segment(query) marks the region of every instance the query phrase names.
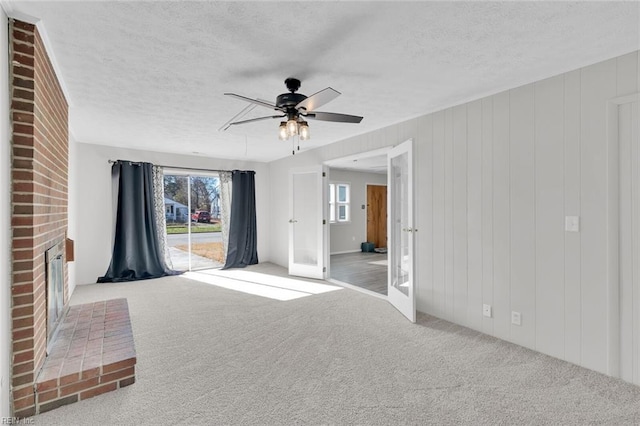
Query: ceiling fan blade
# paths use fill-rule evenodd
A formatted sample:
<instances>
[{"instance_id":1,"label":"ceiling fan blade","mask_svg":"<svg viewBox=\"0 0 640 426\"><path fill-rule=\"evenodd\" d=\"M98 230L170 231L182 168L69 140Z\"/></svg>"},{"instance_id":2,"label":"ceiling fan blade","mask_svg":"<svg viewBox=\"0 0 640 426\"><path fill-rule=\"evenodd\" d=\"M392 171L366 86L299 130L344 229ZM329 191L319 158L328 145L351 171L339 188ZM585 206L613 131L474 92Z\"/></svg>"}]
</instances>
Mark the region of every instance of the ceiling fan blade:
<instances>
[{"instance_id":1,"label":"ceiling fan blade","mask_svg":"<svg viewBox=\"0 0 640 426\"><path fill-rule=\"evenodd\" d=\"M341 93L330 87L328 87L308 97L296 105L296 109L304 109L307 111L312 111L321 106L331 101L340 95Z\"/></svg>"},{"instance_id":2,"label":"ceiling fan blade","mask_svg":"<svg viewBox=\"0 0 640 426\"><path fill-rule=\"evenodd\" d=\"M347 123L360 123L364 117L351 115L337 113L325 112L314 111L304 115L305 117L321 121L327 121Z\"/></svg>"},{"instance_id":3,"label":"ceiling fan blade","mask_svg":"<svg viewBox=\"0 0 640 426\"><path fill-rule=\"evenodd\" d=\"M285 117L285 115L275 115L273 116L269 116L261 117L250 119L229 123L229 126L234 125L243 124L258 121L269 119L272 119Z\"/></svg>"},{"instance_id":4,"label":"ceiling fan blade","mask_svg":"<svg viewBox=\"0 0 640 426\"><path fill-rule=\"evenodd\" d=\"M256 104L249 104L242 110L230 119L222 126L217 130L220 131L226 131L231 125L234 121L243 117L257 106Z\"/></svg>"},{"instance_id":5,"label":"ceiling fan blade","mask_svg":"<svg viewBox=\"0 0 640 426\"><path fill-rule=\"evenodd\" d=\"M241 100L259 105L265 107L276 110L281 110L276 105L263 100L252 99L247 97L232 93L224 93L224 95L233 97Z\"/></svg>"}]
</instances>

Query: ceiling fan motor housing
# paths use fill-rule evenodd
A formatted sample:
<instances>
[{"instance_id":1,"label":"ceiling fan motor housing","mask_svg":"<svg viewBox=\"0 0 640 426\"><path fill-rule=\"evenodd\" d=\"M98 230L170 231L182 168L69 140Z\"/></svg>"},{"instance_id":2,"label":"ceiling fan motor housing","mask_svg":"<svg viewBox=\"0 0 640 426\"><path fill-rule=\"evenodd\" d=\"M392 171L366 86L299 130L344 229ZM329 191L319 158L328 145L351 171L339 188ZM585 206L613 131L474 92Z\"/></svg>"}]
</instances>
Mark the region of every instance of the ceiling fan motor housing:
<instances>
[{"instance_id":1,"label":"ceiling fan motor housing","mask_svg":"<svg viewBox=\"0 0 640 426\"><path fill-rule=\"evenodd\" d=\"M294 107L303 100L307 98L307 96L302 94L296 93L285 93L278 96L276 100L276 106L279 107L286 108L290 107Z\"/></svg>"}]
</instances>

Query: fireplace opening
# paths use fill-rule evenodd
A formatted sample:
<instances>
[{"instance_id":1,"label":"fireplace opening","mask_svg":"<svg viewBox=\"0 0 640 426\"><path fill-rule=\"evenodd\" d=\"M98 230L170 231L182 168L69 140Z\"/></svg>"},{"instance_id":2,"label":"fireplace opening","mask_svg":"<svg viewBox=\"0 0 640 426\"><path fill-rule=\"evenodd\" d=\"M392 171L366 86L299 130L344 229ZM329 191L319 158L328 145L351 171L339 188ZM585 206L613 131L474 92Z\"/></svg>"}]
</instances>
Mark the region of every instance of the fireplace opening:
<instances>
[{"instance_id":1,"label":"fireplace opening","mask_svg":"<svg viewBox=\"0 0 640 426\"><path fill-rule=\"evenodd\" d=\"M63 240L50 248L45 252L46 272L46 284L47 290L46 294L47 308L47 353L51 352L49 351L62 316L64 305L64 255L65 241Z\"/></svg>"}]
</instances>

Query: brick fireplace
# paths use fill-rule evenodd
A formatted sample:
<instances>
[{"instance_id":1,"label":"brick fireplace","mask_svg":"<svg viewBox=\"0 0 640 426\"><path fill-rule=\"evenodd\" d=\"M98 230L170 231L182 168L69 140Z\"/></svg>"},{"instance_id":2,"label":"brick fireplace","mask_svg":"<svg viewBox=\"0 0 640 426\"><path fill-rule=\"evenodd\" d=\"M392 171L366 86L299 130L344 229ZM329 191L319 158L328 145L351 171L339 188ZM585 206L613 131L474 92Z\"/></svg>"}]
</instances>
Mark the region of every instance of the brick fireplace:
<instances>
[{"instance_id":1,"label":"brick fireplace","mask_svg":"<svg viewBox=\"0 0 640 426\"><path fill-rule=\"evenodd\" d=\"M65 241L67 229L68 148L68 105L36 26L15 20L10 23L10 40L12 151L12 281L11 285L12 303L12 373L11 381L13 414L18 417L33 415L35 411L34 382L45 360L47 343L47 322L46 251ZM67 264L63 261L57 265L61 268L62 284L62 303L66 304L69 298Z\"/></svg>"}]
</instances>

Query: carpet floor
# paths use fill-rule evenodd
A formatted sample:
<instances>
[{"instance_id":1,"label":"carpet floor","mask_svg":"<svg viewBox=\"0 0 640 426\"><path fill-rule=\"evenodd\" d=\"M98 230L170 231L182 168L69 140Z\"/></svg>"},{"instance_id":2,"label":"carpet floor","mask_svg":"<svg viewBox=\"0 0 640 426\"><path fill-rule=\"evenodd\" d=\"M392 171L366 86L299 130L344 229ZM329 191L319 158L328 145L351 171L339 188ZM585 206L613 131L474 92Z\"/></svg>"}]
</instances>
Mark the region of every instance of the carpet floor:
<instances>
[{"instance_id":1,"label":"carpet floor","mask_svg":"<svg viewBox=\"0 0 640 426\"><path fill-rule=\"evenodd\" d=\"M304 280L265 277L265 286L277 289L279 283L304 295L283 301L232 289L233 280L241 286L248 281L244 275L236 280L229 272L219 279L226 288L181 276L129 283L78 285L71 299L72 305L125 296L128 300L137 353L136 384L33 417L35 425L99 425L122 424L167 425L290 425L294 424L329 425L531 425L640 424L640 388L603 375L427 315L420 315L413 325L384 300L346 289L312 286L307 293ZM258 278L263 271L282 274L283 269L262 264L248 270Z\"/></svg>"}]
</instances>

